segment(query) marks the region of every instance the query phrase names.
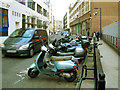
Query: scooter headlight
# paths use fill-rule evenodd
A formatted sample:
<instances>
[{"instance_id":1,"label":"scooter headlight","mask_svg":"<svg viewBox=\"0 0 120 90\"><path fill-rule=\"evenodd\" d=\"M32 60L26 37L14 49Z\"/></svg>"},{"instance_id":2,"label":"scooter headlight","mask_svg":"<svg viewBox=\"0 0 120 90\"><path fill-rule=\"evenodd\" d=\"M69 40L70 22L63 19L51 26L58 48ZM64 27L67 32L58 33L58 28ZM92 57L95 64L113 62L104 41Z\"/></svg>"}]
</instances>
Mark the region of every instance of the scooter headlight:
<instances>
[{"instance_id":1,"label":"scooter headlight","mask_svg":"<svg viewBox=\"0 0 120 90\"><path fill-rule=\"evenodd\" d=\"M18 49L27 49L29 46L29 44L25 44L27 45L23 45Z\"/></svg>"}]
</instances>

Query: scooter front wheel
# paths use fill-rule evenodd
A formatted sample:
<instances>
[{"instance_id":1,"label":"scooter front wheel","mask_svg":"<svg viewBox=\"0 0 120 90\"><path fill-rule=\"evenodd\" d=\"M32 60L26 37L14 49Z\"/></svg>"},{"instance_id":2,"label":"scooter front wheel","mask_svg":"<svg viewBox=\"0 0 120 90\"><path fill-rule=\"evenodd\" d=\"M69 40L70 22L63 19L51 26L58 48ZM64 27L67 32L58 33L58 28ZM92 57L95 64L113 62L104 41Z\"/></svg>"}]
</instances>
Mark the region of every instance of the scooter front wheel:
<instances>
[{"instance_id":1,"label":"scooter front wheel","mask_svg":"<svg viewBox=\"0 0 120 90\"><path fill-rule=\"evenodd\" d=\"M34 78L38 76L39 72L40 71L34 71L33 68L30 68L28 71L28 76L32 78Z\"/></svg>"},{"instance_id":2,"label":"scooter front wheel","mask_svg":"<svg viewBox=\"0 0 120 90\"><path fill-rule=\"evenodd\" d=\"M68 73L72 76L70 78L66 78L65 76L65 78L68 82L72 82L76 79L77 75L76 71L73 71Z\"/></svg>"}]
</instances>

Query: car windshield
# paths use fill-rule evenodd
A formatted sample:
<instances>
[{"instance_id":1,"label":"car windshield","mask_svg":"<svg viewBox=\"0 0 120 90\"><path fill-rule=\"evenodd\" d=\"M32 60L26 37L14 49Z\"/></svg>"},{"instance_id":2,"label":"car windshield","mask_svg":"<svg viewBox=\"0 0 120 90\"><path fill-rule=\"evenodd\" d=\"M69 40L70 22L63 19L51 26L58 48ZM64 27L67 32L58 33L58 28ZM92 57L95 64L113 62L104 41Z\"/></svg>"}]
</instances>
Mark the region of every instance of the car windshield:
<instances>
[{"instance_id":1,"label":"car windshield","mask_svg":"<svg viewBox=\"0 0 120 90\"><path fill-rule=\"evenodd\" d=\"M29 38L33 35L34 31L35 30L28 30L18 29L20 30L16 30L9 36L12 37L20 37Z\"/></svg>"}]
</instances>

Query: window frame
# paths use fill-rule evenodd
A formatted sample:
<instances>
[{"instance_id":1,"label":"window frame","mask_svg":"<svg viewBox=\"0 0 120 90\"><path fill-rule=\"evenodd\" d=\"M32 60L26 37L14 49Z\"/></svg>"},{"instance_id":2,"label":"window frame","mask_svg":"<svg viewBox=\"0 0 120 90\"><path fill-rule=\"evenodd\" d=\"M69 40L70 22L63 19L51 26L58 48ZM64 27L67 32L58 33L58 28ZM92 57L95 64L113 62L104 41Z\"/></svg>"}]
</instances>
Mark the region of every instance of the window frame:
<instances>
[{"instance_id":1,"label":"window frame","mask_svg":"<svg viewBox=\"0 0 120 90\"><path fill-rule=\"evenodd\" d=\"M8 36L8 27L9 27L8 9L0 8L1 9L0 15L1 15L2 18L2 20L0 21L1 22L1 26L0 26L0 38L1 36ZM8 20L6 22L7 25L5 25L5 17L7 17L6 19ZM7 13L4 12L7 11ZM1 22L2 21L2 22Z\"/></svg>"}]
</instances>

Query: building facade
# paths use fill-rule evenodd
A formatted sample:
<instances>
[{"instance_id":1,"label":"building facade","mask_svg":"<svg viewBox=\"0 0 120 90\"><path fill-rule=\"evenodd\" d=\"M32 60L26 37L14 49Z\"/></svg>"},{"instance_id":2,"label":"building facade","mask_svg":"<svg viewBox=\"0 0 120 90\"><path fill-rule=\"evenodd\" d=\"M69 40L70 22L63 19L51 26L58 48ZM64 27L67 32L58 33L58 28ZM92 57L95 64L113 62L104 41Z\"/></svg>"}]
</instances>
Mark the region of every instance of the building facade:
<instances>
[{"instance_id":1,"label":"building facade","mask_svg":"<svg viewBox=\"0 0 120 90\"><path fill-rule=\"evenodd\" d=\"M55 20L55 33L57 31L61 31L62 29L62 21L58 20Z\"/></svg>"},{"instance_id":2,"label":"building facade","mask_svg":"<svg viewBox=\"0 0 120 90\"><path fill-rule=\"evenodd\" d=\"M4 0L1 0L0 3L0 43L3 43L6 38L16 29L21 28L44 28L44 29L48 28L48 22L49 24L48 15L48 0L12 0L8 1Z\"/></svg>"},{"instance_id":3,"label":"building facade","mask_svg":"<svg viewBox=\"0 0 120 90\"><path fill-rule=\"evenodd\" d=\"M75 4L74 4L72 8L69 8L70 18L69 16L70 20L70 27L72 31L70 31L74 34L79 34L86 35L90 34L91 36L93 32L100 31L98 32L102 33L102 28L108 25L118 21L118 4L117 0L115 0L112 2L107 2L106 0L106 2L102 0L101 1L95 0L77 0Z\"/></svg>"},{"instance_id":4,"label":"building facade","mask_svg":"<svg viewBox=\"0 0 120 90\"><path fill-rule=\"evenodd\" d=\"M70 31L69 22L69 10L68 10L63 18L63 30L66 31Z\"/></svg>"},{"instance_id":5,"label":"building facade","mask_svg":"<svg viewBox=\"0 0 120 90\"><path fill-rule=\"evenodd\" d=\"M54 33L54 18L53 13L52 6L53 5L49 4L49 17L48 15L49 19L49 33L52 34Z\"/></svg>"}]
</instances>

